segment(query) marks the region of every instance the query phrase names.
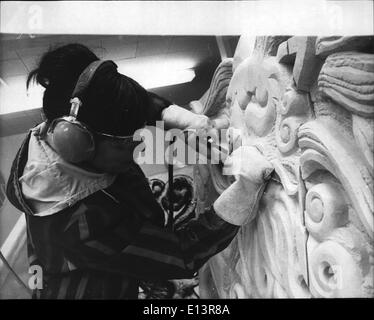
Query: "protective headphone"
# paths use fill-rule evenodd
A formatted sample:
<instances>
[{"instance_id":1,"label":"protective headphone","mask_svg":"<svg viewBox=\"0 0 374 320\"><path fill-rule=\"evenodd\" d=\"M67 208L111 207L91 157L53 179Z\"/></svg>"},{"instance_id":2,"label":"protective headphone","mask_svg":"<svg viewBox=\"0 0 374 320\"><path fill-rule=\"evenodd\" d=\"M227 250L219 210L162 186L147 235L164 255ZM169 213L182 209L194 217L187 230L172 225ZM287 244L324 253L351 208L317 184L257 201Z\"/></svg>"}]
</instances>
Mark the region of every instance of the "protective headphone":
<instances>
[{"instance_id":1,"label":"protective headphone","mask_svg":"<svg viewBox=\"0 0 374 320\"><path fill-rule=\"evenodd\" d=\"M117 67L113 61L102 61L98 60L93 62L88 66L84 70L79 77L74 90L70 101L71 105L69 116L65 116L53 120L48 129L48 139L53 149L65 160L72 163L79 163L92 159L95 153L95 141L93 133L86 124L77 120L78 113L83 104L82 100L87 89L98 68L105 64L111 64ZM101 134L107 136L113 136L105 134ZM127 138L133 138L131 136Z\"/></svg>"}]
</instances>

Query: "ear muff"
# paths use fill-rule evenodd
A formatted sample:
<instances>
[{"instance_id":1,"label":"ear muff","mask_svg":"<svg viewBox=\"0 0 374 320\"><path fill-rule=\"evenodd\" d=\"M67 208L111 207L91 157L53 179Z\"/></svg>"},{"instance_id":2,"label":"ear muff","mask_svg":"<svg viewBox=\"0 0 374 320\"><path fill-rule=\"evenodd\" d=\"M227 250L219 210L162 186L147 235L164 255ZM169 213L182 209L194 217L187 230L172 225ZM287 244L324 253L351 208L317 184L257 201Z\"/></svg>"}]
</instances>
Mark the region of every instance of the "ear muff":
<instances>
[{"instance_id":1,"label":"ear muff","mask_svg":"<svg viewBox=\"0 0 374 320\"><path fill-rule=\"evenodd\" d=\"M117 67L115 63L111 61L94 61L82 72L78 80L72 95L71 104L70 115L65 117L59 118L53 121L48 132L48 140L54 150L65 160L72 163L79 163L92 159L95 153L95 141L93 135L85 124L77 120L79 109L83 104L84 96L87 89L98 68L104 64L112 64L115 68Z\"/></svg>"},{"instance_id":2,"label":"ear muff","mask_svg":"<svg viewBox=\"0 0 374 320\"><path fill-rule=\"evenodd\" d=\"M78 163L86 161L92 159L95 153L95 144L94 139L90 131L86 128L80 125L80 123L76 123L61 119L54 125L52 134L49 141L53 149L65 160L72 163Z\"/></svg>"}]
</instances>

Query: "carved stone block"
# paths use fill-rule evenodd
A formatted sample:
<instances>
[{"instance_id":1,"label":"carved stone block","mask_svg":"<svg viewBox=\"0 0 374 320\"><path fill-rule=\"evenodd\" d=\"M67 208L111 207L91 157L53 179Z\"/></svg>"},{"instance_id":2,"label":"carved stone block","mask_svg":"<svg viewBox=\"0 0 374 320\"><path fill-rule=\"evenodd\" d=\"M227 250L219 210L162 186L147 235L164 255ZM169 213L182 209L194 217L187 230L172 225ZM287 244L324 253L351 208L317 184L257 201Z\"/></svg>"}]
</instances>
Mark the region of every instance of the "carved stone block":
<instances>
[{"instance_id":1,"label":"carved stone block","mask_svg":"<svg viewBox=\"0 0 374 320\"><path fill-rule=\"evenodd\" d=\"M293 64L293 76L297 90L310 91L317 77L323 61L315 55L315 45L316 37L293 37L282 43L278 46L277 59L280 63L289 64Z\"/></svg>"},{"instance_id":2,"label":"carved stone block","mask_svg":"<svg viewBox=\"0 0 374 320\"><path fill-rule=\"evenodd\" d=\"M202 111L213 119L224 117L236 136L236 140L246 145L256 145L273 165L275 169L275 175L268 185L260 202L256 219L241 228L237 236L225 250L211 259L201 275L200 285L205 297L239 298L332 297L374 297L373 275L374 261L373 235L374 231L373 215L374 209L373 193L374 57L370 50L371 37L335 37L331 38L299 37L260 37L255 40L248 38L252 43L246 46L242 43L241 48L255 48L245 56L240 51L240 59L234 59L235 66L231 79L226 78L230 71L216 73L213 87ZM222 175L222 165L202 165L195 173L196 188L202 191L199 200L201 208L212 203L219 194L232 183L232 178ZM211 294L208 286L212 281L215 289ZM225 94L227 103L221 102ZM230 68L226 62L224 68Z\"/></svg>"}]
</instances>

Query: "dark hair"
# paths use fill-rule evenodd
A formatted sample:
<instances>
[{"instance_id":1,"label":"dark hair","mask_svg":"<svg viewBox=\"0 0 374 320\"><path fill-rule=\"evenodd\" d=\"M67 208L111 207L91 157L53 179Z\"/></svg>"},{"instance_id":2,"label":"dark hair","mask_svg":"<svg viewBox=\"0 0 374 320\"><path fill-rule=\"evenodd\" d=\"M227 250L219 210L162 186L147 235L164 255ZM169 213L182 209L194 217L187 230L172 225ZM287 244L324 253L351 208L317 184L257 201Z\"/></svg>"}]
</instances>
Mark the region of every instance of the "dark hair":
<instances>
[{"instance_id":1,"label":"dark hair","mask_svg":"<svg viewBox=\"0 0 374 320\"><path fill-rule=\"evenodd\" d=\"M118 72L116 63L105 63L98 67L85 90L82 99L83 105L78 115L78 120L82 121L88 125L93 131L107 133L115 135L130 135L145 124L151 124L161 117L161 111L172 103L167 100L149 92L134 80ZM38 67L29 74L27 81L27 87L31 81L35 81L45 87L43 99L43 111L48 121L68 114L70 109L70 100L80 75L89 64L99 59L91 50L81 44L68 44L49 51L42 56Z\"/></svg>"},{"instance_id":2,"label":"dark hair","mask_svg":"<svg viewBox=\"0 0 374 320\"><path fill-rule=\"evenodd\" d=\"M51 49L41 57L38 67L29 73L26 84L28 88L32 80L46 88L43 98L43 110L44 114L49 121L68 114L70 107L70 98L80 74L90 63L99 59L90 49L83 45L74 43Z\"/></svg>"}]
</instances>

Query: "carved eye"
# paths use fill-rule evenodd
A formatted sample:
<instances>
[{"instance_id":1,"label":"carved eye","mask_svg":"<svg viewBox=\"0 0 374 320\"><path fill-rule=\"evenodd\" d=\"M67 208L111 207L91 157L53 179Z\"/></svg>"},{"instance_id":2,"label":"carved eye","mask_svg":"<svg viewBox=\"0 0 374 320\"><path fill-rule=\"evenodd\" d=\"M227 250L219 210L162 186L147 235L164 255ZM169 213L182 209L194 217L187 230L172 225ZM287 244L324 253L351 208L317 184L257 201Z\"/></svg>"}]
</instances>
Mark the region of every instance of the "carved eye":
<instances>
[{"instance_id":1,"label":"carved eye","mask_svg":"<svg viewBox=\"0 0 374 320\"><path fill-rule=\"evenodd\" d=\"M257 103L260 104L261 107L265 107L267 105L268 101L268 92L266 88L256 88L255 91L255 98Z\"/></svg>"},{"instance_id":2,"label":"carved eye","mask_svg":"<svg viewBox=\"0 0 374 320\"><path fill-rule=\"evenodd\" d=\"M253 98L253 93L248 91L245 91L243 90L240 95L237 96L237 100L240 108L243 110L245 110L248 104L251 100L252 96Z\"/></svg>"}]
</instances>

